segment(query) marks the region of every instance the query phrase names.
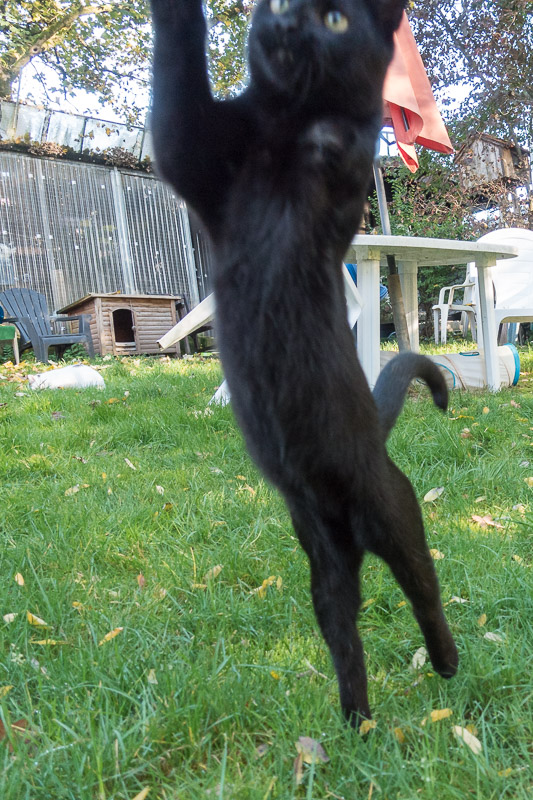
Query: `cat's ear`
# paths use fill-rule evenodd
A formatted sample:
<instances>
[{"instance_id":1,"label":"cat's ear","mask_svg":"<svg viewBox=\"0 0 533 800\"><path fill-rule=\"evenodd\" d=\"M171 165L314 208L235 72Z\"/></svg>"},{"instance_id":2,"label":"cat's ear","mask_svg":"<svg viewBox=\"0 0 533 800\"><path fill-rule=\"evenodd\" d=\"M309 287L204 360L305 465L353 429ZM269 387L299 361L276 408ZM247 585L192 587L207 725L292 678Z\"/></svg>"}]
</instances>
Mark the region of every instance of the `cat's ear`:
<instances>
[{"instance_id":1,"label":"cat's ear","mask_svg":"<svg viewBox=\"0 0 533 800\"><path fill-rule=\"evenodd\" d=\"M400 24L404 10L407 4L407 0L373 0L372 7L374 13L378 18L383 28L387 34L392 36Z\"/></svg>"}]
</instances>

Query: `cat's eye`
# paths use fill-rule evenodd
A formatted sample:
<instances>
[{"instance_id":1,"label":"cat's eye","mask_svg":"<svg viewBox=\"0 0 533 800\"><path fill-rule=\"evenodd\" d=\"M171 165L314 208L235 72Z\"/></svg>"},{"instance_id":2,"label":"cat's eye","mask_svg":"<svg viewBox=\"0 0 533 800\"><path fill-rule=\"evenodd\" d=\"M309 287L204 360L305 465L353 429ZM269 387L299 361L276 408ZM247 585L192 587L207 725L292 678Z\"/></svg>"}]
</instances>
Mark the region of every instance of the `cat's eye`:
<instances>
[{"instance_id":1,"label":"cat's eye","mask_svg":"<svg viewBox=\"0 0 533 800\"><path fill-rule=\"evenodd\" d=\"M344 33L348 28L349 22L346 16L337 10L331 10L324 16L324 23L328 29L335 33Z\"/></svg>"},{"instance_id":2,"label":"cat's eye","mask_svg":"<svg viewBox=\"0 0 533 800\"><path fill-rule=\"evenodd\" d=\"M289 0L270 0L270 9L273 14L282 14L286 13L289 9Z\"/></svg>"}]
</instances>

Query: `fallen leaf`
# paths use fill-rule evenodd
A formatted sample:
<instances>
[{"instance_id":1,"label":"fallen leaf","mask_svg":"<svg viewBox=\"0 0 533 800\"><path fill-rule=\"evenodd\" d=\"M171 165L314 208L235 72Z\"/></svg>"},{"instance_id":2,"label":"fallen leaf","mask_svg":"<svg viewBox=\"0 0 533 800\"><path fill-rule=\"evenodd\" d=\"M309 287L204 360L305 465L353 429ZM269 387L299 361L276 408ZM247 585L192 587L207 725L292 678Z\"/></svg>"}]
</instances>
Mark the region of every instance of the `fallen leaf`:
<instances>
[{"instance_id":1,"label":"fallen leaf","mask_svg":"<svg viewBox=\"0 0 533 800\"><path fill-rule=\"evenodd\" d=\"M452 709L448 708L438 709L431 711L429 717L432 722L436 722L448 718L453 715Z\"/></svg>"},{"instance_id":2,"label":"fallen leaf","mask_svg":"<svg viewBox=\"0 0 533 800\"><path fill-rule=\"evenodd\" d=\"M174 504L170 502L166 502L163 507L163 511L167 512L171 511L174 506Z\"/></svg>"},{"instance_id":3,"label":"fallen leaf","mask_svg":"<svg viewBox=\"0 0 533 800\"><path fill-rule=\"evenodd\" d=\"M304 763L310 764L319 762L326 763L330 760L321 744L316 740L310 737L303 736L299 738L295 744L297 751L302 757Z\"/></svg>"},{"instance_id":4,"label":"fallen leaf","mask_svg":"<svg viewBox=\"0 0 533 800\"><path fill-rule=\"evenodd\" d=\"M510 767L503 770L498 771L498 776L503 777L509 777L513 772L513 768Z\"/></svg>"},{"instance_id":5,"label":"fallen leaf","mask_svg":"<svg viewBox=\"0 0 533 800\"><path fill-rule=\"evenodd\" d=\"M14 688L13 685L6 685L0 687L0 699L4 698L10 691Z\"/></svg>"},{"instance_id":6,"label":"fallen leaf","mask_svg":"<svg viewBox=\"0 0 533 800\"><path fill-rule=\"evenodd\" d=\"M460 437L465 439L472 438L472 434L470 430L467 428L465 428L461 431L460 436Z\"/></svg>"},{"instance_id":7,"label":"fallen leaf","mask_svg":"<svg viewBox=\"0 0 533 800\"><path fill-rule=\"evenodd\" d=\"M407 605L407 601L403 600L399 602L396 607L399 609L404 607Z\"/></svg>"},{"instance_id":8,"label":"fallen leaf","mask_svg":"<svg viewBox=\"0 0 533 800\"><path fill-rule=\"evenodd\" d=\"M3 615L3 618L4 622L8 623L8 624L14 621L18 614L18 612L14 612Z\"/></svg>"},{"instance_id":9,"label":"fallen leaf","mask_svg":"<svg viewBox=\"0 0 533 800\"><path fill-rule=\"evenodd\" d=\"M82 489L89 488L89 484L78 484L65 490L65 496L69 496L73 495L77 493Z\"/></svg>"},{"instance_id":10,"label":"fallen leaf","mask_svg":"<svg viewBox=\"0 0 533 800\"><path fill-rule=\"evenodd\" d=\"M207 584L203 583L193 583L192 586L193 589L207 589Z\"/></svg>"},{"instance_id":11,"label":"fallen leaf","mask_svg":"<svg viewBox=\"0 0 533 800\"><path fill-rule=\"evenodd\" d=\"M155 489L158 494L163 495L164 493L164 489L163 487L159 485L155 485Z\"/></svg>"},{"instance_id":12,"label":"fallen leaf","mask_svg":"<svg viewBox=\"0 0 533 800\"><path fill-rule=\"evenodd\" d=\"M264 598L266 596L266 592L267 588L273 584L276 580L276 576L271 576L264 580L261 586L251 591L251 594L257 594L260 598Z\"/></svg>"},{"instance_id":13,"label":"fallen leaf","mask_svg":"<svg viewBox=\"0 0 533 800\"><path fill-rule=\"evenodd\" d=\"M128 458L124 458L124 460L127 466L134 471L138 470Z\"/></svg>"},{"instance_id":14,"label":"fallen leaf","mask_svg":"<svg viewBox=\"0 0 533 800\"><path fill-rule=\"evenodd\" d=\"M477 737L470 733L466 728L459 726L453 726L452 729L454 733L458 738L462 739L467 746L471 749L473 753L477 755L482 752L482 747L481 743Z\"/></svg>"},{"instance_id":15,"label":"fallen leaf","mask_svg":"<svg viewBox=\"0 0 533 800\"><path fill-rule=\"evenodd\" d=\"M533 477L527 477L529 478L525 478L524 480L528 486L529 487L533 487Z\"/></svg>"},{"instance_id":16,"label":"fallen leaf","mask_svg":"<svg viewBox=\"0 0 533 800\"><path fill-rule=\"evenodd\" d=\"M83 609L83 605L81 602L77 601L73 601L72 603L72 607L79 611L80 611Z\"/></svg>"},{"instance_id":17,"label":"fallen leaf","mask_svg":"<svg viewBox=\"0 0 533 800\"><path fill-rule=\"evenodd\" d=\"M364 719L361 723L359 727L359 734L363 736L367 734L372 729L376 728L377 724L376 720L372 720Z\"/></svg>"},{"instance_id":18,"label":"fallen leaf","mask_svg":"<svg viewBox=\"0 0 533 800\"><path fill-rule=\"evenodd\" d=\"M146 579L142 573L137 574L137 582L140 589L144 588L146 583Z\"/></svg>"},{"instance_id":19,"label":"fallen leaf","mask_svg":"<svg viewBox=\"0 0 533 800\"><path fill-rule=\"evenodd\" d=\"M223 568L223 565L215 565L204 575L203 580L206 583L215 578L219 575Z\"/></svg>"},{"instance_id":20,"label":"fallen leaf","mask_svg":"<svg viewBox=\"0 0 533 800\"><path fill-rule=\"evenodd\" d=\"M151 669L148 674L147 679L148 683L155 685L158 685L158 681L156 675L155 669Z\"/></svg>"},{"instance_id":21,"label":"fallen leaf","mask_svg":"<svg viewBox=\"0 0 533 800\"><path fill-rule=\"evenodd\" d=\"M405 734L404 734L402 729L396 726L393 730L395 736L397 740L402 745L405 741Z\"/></svg>"},{"instance_id":22,"label":"fallen leaf","mask_svg":"<svg viewBox=\"0 0 533 800\"><path fill-rule=\"evenodd\" d=\"M32 614L31 612L27 611L27 620L30 625L46 629L52 629L45 621L38 617Z\"/></svg>"},{"instance_id":23,"label":"fallen leaf","mask_svg":"<svg viewBox=\"0 0 533 800\"><path fill-rule=\"evenodd\" d=\"M512 557L513 560L517 563L521 565L525 564L524 563L524 561L522 557L516 554L513 554Z\"/></svg>"},{"instance_id":24,"label":"fallen leaf","mask_svg":"<svg viewBox=\"0 0 533 800\"><path fill-rule=\"evenodd\" d=\"M42 640L31 640L31 643L37 645L46 646L67 645L68 643L67 641L63 640L47 639Z\"/></svg>"},{"instance_id":25,"label":"fallen leaf","mask_svg":"<svg viewBox=\"0 0 533 800\"><path fill-rule=\"evenodd\" d=\"M487 497L483 495L476 498L474 501L476 504L480 503L486 500L487 498Z\"/></svg>"},{"instance_id":26,"label":"fallen leaf","mask_svg":"<svg viewBox=\"0 0 533 800\"><path fill-rule=\"evenodd\" d=\"M105 635L101 641L99 642L99 646L113 639L114 638L123 631L123 627L117 627Z\"/></svg>"},{"instance_id":27,"label":"fallen leaf","mask_svg":"<svg viewBox=\"0 0 533 800\"><path fill-rule=\"evenodd\" d=\"M510 403L511 406L515 408L519 408L521 407L519 403L517 403L513 400L511 400Z\"/></svg>"},{"instance_id":28,"label":"fallen leaf","mask_svg":"<svg viewBox=\"0 0 533 800\"><path fill-rule=\"evenodd\" d=\"M437 549L432 548L431 550L430 548L430 553L433 559L436 560L440 560L444 558L444 554Z\"/></svg>"},{"instance_id":29,"label":"fallen leaf","mask_svg":"<svg viewBox=\"0 0 533 800\"><path fill-rule=\"evenodd\" d=\"M280 680L281 676L279 673L273 670L271 670L270 673L271 677L276 680Z\"/></svg>"},{"instance_id":30,"label":"fallen leaf","mask_svg":"<svg viewBox=\"0 0 533 800\"><path fill-rule=\"evenodd\" d=\"M484 638L490 641L497 643L503 643L503 637L500 635L496 633L492 632L488 632L484 634Z\"/></svg>"},{"instance_id":31,"label":"fallen leaf","mask_svg":"<svg viewBox=\"0 0 533 800\"><path fill-rule=\"evenodd\" d=\"M477 622L478 626L482 627L486 624L487 620L487 616L484 612L478 619Z\"/></svg>"},{"instance_id":32,"label":"fallen leaf","mask_svg":"<svg viewBox=\"0 0 533 800\"><path fill-rule=\"evenodd\" d=\"M281 591L283 583L283 580L281 576L278 576L278 577L276 581L276 588L279 590L277 591Z\"/></svg>"},{"instance_id":33,"label":"fallen leaf","mask_svg":"<svg viewBox=\"0 0 533 800\"><path fill-rule=\"evenodd\" d=\"M293 770L296 784L300 785L303 779L303 757L300 752L296 757L293 764Z\"/></svg>"},{"instance_id":34,"label":"fallen leaf","mask_svg":"<svg viewBox=\"0 0 533 800\"><path fill-rule=\"evenodd\" d=\"M145 787L145 788L135 796L132 800L145 800L145 799L150 791L150 787Z\"/></svg>"},{"instance_id":35,"label":"fallen leaf","mask_svg":"<svg viewBox=\"0 0 533 800\"><path fill-rule=\"evenodd\" d=\"M444 492L444 487L437 487L433 488L426 493L423 499L424 502L433 502L439 498Z\"/></svg>"},{"instance_id":36,"label":"fallen leaf","mask_svg":"<svg viewBox=\"0 0 533 800\"><path fill-rule=\"evenodd\" d=\"M9 729L13 734L18 735L25 732L27 724L27 722L24 718L11 725ZM7 737L7 732L3 722L0 719L0 742ZM9 741L8 748L10 752L13 752L13 747Z\"/></svg>"},{"instance_id":37,"label":"fallen leaf","mask_svg":"<svg viewBox=\"0 0 533 800\"><path fill-rule=\"evenodd\" d=\"M489 413L490 411L490 409L489 408L485 406L482 411L483 414L485 415Z\"/></svg>"},{"instance_id":38,"label":"fallen leaf","mask_svg":"<svg viewBox=\"0 0 533 800\"><path fill-rule=\"evenodd\" d=\"M418 648L413 657L411 663L411 667L414 671L421 669L426 662L428 654L427 649L423 647Z\"/></svg>"},{"instance_id":39,"label":"fallen leaf","mask_svg":"<svg viewBox=\"0 0 533 800\"><path fill-rule=\"evenodd\" d=\"M483 528L489 526L501 529L503 529L504 526L494 520L490 514L482 516L476 515L472 515L472 520L478 524Z\"/></svg>"},{"instance_id":40,"label":"fallen leaf","mask_svg":"<svg viewBox=\"0 0 533 800\"><path fill-rule=\"evenodd\" d=\"M375 598L370 598L368 599L362 603L361 608L361 610L363 610L375 603Z\"/></svg>"},{"instance_id":41,"label":"fallen leaf","mask_svg":"<svg viewBox=\"0 0 533 800\"><path fill-rule=\"evenodd\" d=\"M262 743L256 747L256 753L257 757L263 757L269 749L269 745L265 743Z\"/></svg>"},{"instance_id":42,"label":"fallen leaf","mask_svg":"<svg viewBox=\"0 0 533 800\"><path fill-rule=\"evenodd\" d=\"M21 587L25 585L24 579L21 573L16 573L14 577L15 582Z\"/></svg>"}]
</instances>

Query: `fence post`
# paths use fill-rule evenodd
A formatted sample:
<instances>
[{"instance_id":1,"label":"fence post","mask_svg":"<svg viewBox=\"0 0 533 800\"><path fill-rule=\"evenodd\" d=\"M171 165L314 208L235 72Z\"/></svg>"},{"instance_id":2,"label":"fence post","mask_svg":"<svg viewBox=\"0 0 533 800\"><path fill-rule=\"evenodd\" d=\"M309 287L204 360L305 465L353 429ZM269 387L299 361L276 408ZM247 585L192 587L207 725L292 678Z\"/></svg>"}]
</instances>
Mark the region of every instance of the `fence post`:
<instances>
[{"instance_id":1,"label":"fence post","mask_svg":"<svg viewBox=\"0 0 533 800\"><path fill-rule=\"evenodd\" d=\"M113 201L116 216L119 250L121 258L124 283L124 294L135 294L136 287L132 256L129 237L121 174L116 166L111 171L111 181Z\"/></svg>"}]
</instances>

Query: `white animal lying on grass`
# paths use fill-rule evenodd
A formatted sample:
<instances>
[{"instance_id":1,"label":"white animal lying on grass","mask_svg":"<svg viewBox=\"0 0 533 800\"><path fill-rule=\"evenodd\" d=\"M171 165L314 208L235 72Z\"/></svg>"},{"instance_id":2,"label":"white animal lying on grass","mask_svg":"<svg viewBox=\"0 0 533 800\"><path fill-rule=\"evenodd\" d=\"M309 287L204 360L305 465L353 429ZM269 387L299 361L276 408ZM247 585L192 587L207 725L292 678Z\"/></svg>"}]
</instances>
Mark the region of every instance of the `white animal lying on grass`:
<instances>
[{"instance_id":1,"label":"white animal lying on grass","mask_svg":"<svg viewBox=\"0 0 533 800\"><path fill-rule=\"evenodd\" d=\"M81 364L71 365L41 373L28 376L29 386L32 390L41 389L73 388L77 389L96 386L101 389L105 388L105 382L101 375L93 368L89 366Z\"/></svg>"}]
</instances>

